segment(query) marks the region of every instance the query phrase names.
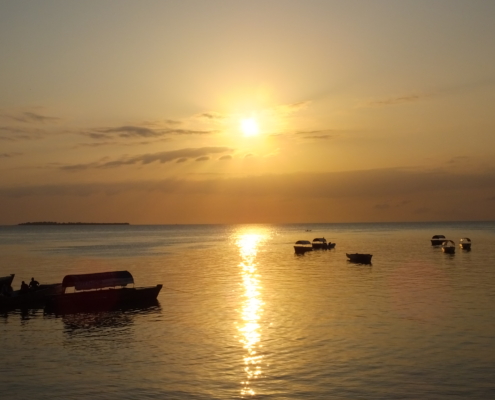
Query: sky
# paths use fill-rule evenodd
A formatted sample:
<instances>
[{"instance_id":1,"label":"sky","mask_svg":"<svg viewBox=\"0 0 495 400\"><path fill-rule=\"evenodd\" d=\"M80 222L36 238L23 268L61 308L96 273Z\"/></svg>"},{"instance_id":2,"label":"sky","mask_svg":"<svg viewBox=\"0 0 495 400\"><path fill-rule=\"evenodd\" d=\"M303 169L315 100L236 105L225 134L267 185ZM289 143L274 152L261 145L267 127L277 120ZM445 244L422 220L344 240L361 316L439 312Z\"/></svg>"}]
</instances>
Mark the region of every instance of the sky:
<instances>
[{"instance_id":1,"label":"sky","mask_svg":"<svg viewBox=\"0 0 495 400\"><path fill-rule=\"evenodd\" d=\"M0 0L0 226L33 221L81 222L128 222L134 224L190 224L495 220L495 2L482 0L373 0L262 0L240 1L216 0L86 0Z\"/></svg>"}]
</instances>

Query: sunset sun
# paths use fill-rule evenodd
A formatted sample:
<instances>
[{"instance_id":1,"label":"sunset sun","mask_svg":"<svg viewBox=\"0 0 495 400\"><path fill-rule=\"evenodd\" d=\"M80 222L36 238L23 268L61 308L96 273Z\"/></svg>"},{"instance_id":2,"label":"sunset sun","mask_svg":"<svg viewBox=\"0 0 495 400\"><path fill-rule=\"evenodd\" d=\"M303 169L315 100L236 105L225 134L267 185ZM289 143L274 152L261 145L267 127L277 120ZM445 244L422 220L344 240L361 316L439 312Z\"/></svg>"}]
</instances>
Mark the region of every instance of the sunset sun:
<instances>
[{"instance_id":1,"label":"sunset sun","mask_svg":"<svg viewBox=\"0 0 495 400\"><path fill-rule=\"evenodd\" d=\"M255 136L259 134L259 126L257 120L253 118L246 118L241 120L241 130L244 135L244 136L248 137Z\"/></svg>"}]
</instances>

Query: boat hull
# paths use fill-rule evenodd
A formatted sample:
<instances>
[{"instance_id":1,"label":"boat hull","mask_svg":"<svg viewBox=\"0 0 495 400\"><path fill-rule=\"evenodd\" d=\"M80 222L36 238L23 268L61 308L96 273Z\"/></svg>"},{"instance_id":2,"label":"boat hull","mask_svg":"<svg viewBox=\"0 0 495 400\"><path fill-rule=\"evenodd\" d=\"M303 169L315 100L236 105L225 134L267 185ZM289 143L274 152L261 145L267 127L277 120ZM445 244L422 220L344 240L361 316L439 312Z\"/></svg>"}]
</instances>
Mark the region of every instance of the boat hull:
<instances>
[{"instance_id":1,"label":"boat hull","mask_svg":"<svg viewBox=\"0 0 495 400\"><path fill-rule=\"evenodd\" d=\"M91 291L86 291L62 294L50 297L47 301L45 312L60 314L89 311L108 311L126 307L140 306L151 302L155 302L162 287L161 283L153 287L108 289Z\"/></svg>"},{"instance_id":2,"label":"boat hull","mask_svg":"<svg viewBox=\"0 0 495 400\"><path fill-rule=\"evenodd\" d=\"M471 250L471 243L461 243L460 245L461 249L466 250Z\"/></svg>"},{"instance_id":3,"label":"boat hull","mask_svg":"<svg viewBox=\"0 0 495 400\"><path fill-rule=\"evenodd\" d=\"M0 308L5 309L30 308L43 308L48 298L52 296L61 294L64 290L61 284L43 284L45 285L40 285L38 289L26 292L22 292L19 290L12 292L10 296L0 296Z\"/></svg>"},{"instance_id":4,"label":"boat hull","mask_svg":"<svg viewBox=\"0 0 495 400\"><path fill-rule=\"evenodd\" d=\"M370 254L355 253L353 254L345 253L348 258L350 262L364 264L371 264L372 255Z\"/></svg>"},{"instance_id":5,"label":"boat hull","mask_svg":"<svg viewBox=\"0 0 495 400\"><path fill-rule=\"evenodd\" d=\"M308 247L294 246L294 250L296 254L305 254L305 253L313 250L313 248L312 247Z\"/></svg>"},{"instance_id":6,"label":"boat hull","mask_svg":"<svg viewBox=\"0 0 495 400\"><path fill-rule=\"evenodd\" d=\"M450 254L454 254L455 252L455 247L443 247L442 250L444 253Z\"/></svg>"}]
</instances>

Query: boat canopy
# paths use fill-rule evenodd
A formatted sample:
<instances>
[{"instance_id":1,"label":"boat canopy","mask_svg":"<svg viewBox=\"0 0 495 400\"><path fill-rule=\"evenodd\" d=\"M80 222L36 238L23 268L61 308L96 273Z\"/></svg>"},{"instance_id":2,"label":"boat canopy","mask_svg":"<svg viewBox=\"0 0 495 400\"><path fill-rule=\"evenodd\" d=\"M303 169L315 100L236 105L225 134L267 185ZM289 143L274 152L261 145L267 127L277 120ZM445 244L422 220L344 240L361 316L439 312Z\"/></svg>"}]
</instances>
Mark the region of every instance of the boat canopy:
<instances>
[{"instance_id":1,"label":"boat canopy","mask_svg":"<svg viewBox=\"0 0 495 400\"><path fill-rule=\"evenodd\" d=\"M65 276L63 280L62 285L64 288L73 287L77 290L84 290L99 289L108 287L123 286L134 283L134 280L130 272L126 271L115 271L111 272L95 273L90 274L70 275Z\"/></svg>"},{"instance_id":2,"label":"boat canopy","mask_svg":"<svg viewBox=\"0 0 495 400\"><path fill-rule=\"evenodd\" d=\"M442 243L443 248L444 247L455 247L455 243L451 240L447 240Z\"/></svg>"},{"instance_id":3,"label":"boat canopy","mask_svg":"<svg viewBox=\"0 0 495 400\"><path fill-rule=\"evenodd\" d=\"M461 238L460 241L462 243L469 243L471 242L470 238Z\"/></svg>"},{"instance_id":4,"label":"boat canopy","mask_svg":"<svg viewBox=\"0 0 495 400\"><path fill-rule=\"evenodd\" d=\"M312 240L314 241L312 242L317 242L326 243L326 239L324 238L316 238Z\"/></svg>"},{"instance_id":5,"label":"boat canopy","mask_svg":"<svg viewBox=\"0 0 495 400\"><path fill-rule=\"evenodd\" d=\"M435 235L431 238L434 239L443 239L446 237L443 235Z\"/></svg>"},{"instance_id":6,"label":"boat canopy","mask_svg":"<svg viewBox=\"0 0 495 400\"><path fill-rule=\"evenodd\" d=\"M311 245L311 242L307 240L299 240L294 244L305 245Z\"/></svg>"}]
</instances>

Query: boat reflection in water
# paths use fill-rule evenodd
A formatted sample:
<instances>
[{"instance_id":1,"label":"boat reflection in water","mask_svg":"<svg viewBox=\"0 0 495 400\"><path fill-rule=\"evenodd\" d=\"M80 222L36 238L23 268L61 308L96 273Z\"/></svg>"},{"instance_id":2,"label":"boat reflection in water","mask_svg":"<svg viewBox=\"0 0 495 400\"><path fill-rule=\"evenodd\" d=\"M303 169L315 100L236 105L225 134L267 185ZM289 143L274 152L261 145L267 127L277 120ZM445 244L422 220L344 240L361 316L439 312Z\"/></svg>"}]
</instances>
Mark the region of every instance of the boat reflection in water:
<instances>
[{"instance_id":1,"label":"boat reflection in water","mask_svg":"<svg viewBox=\"0 0 495 400\"><path fill-rule=\"evenodd\" d=\"M259 244L266 239L266 235L258 233L247 233L239 235L237 242L242 259L240 265L244 292L241 313L242 317L242 321L238 326L238 330L241 335L240 341L246 351L244 358L244 370L246 374L246 378L242 383L241 395L256 395L255 391L251 385L251 381L261 376L261 361L264 355L258 354L257 350L260 346L260 328L259 321L261 317L263 303L260 291L259 275L257 271L256 257Z\"/></svg>"},{"instance_id":2,"label":"boat reflection in water","mask_svg":"<svg viewBox=\"0 0 495 400\"><path fill-rule=\"evenodd\" d=\"M90 312L66 314L61 317L64 324L64 332L71 336L83 336L87 337L100 335L104 332L111 330L113 335L126 329L132 325L136 319L145 315L161 313L161 307L156 299L154 303L150 303L145 306L122 308L120 310L100 312Z\"/></svg>"}]
</instances>

